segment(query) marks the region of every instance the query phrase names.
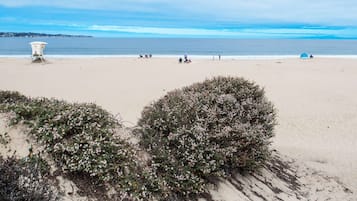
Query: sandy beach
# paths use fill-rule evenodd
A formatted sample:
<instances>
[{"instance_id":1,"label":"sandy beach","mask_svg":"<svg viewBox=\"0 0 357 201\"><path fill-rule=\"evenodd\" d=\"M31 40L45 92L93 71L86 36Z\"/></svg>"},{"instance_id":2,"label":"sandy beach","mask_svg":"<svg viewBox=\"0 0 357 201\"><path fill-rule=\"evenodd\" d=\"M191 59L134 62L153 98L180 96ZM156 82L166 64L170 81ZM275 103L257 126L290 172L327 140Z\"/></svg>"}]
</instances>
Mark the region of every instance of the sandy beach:
<instances>
[{"instance_id":1,"label":"sandy beach","mask_svg":"<svg viewBox=\"0 0 357 201\"><path fill-rule=\"evenodd\" d=\"M357 59L329 58L316 58L307 60L291 59L224 59L220 61L209 59L195 59L189 64L179 64L176 58L153 58L149 59L127 58L49 58L47 64L32 64L30 58L0 58L0 90L14 90L29 96L36 96L52 97L74 102L93 102L115 114L128 126L135 125L144 106L161 97L168 91L220 75L225 76L239 76L255 82L265 88L267 98L272 101L278 111L278 125L276 129L276 135L273 140L273 148L286 156L337 179L351 189L357 189L357 96L356 92L357 82Z\"/></svg>"}]
</instances>

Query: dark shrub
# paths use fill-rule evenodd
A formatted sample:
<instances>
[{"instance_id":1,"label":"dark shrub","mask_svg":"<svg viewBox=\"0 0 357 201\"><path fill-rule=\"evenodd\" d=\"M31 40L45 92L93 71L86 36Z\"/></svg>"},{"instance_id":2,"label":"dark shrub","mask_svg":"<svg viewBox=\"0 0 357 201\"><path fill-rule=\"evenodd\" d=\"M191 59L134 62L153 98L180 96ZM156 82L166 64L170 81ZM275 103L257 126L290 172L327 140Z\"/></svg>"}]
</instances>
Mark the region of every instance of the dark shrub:
<instances>
[{"instance_id":1,"label":"dark shrub","mask_svg":"<svg viewBox=\"0 0 357 201\"><path fill-rule=\"evenodd\" d=\"M18 92L10 91L1 91L0 89L0 104L9 103L7 104L13 103L24 102L28 100L28 98L27 97L23 95Z\"/></svg>"},{"instance_id":2,"label":"dark shrub","mask_svg":"<svg viewBox=\"0 0 357 201\"><path fill-rule=\"evenodd\" d=\"M183 198L204 192L208 179L217 176L224 176L234 171L253 171L262 164L270 154L268 147L273 136L273 128L276 123L273 105L265 98L263 89L253 83L240 78L224 77L218 77L213 79L191 85L180 90L173 91L151 105L145 108L138 123L139 127L137 131L141 137L141 144L152 156L152 166L159 176L163 177L167 184L168 190Z\"/></svg>"},{"instance_id":3,"label":"dark shrub","mask_svg":"<svg viewBox=\"0 0 357 201\"><path fill-rule=\"evenodd\" d=\"M47 201L58 200L58 198L55 191L53 190L44 176L49 173L43 168L48 164L41 159L36 157L32 157L26 158L22 160L18 160L13 157L4 159L0 156L0 200L5 201Z\"/></svg>"}]
</instances>

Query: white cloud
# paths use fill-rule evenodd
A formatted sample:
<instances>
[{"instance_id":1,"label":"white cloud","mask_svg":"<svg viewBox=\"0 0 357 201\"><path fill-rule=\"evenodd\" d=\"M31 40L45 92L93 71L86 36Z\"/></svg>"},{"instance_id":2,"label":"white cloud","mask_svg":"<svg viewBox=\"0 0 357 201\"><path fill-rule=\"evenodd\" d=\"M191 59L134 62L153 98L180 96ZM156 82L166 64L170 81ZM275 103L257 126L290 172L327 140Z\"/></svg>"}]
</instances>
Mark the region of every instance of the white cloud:
<instances>
[{"instance_id":1,"label":"white cloud","mask_svg":"<svg viewBox=\"0 0 357 201\"><path fill-rule=\"evenodd\" d=\"M163 13L167 13L173 15L185 15L189 17L198 18L200 17L209 19L220 20L228 20L239 23L244 22L248 23L251 22L255 23L276 22L282 23L287 22L291 22L313 24L320 23L334 25L356 25L357 13L357 0L317 0L313 1L309 0L223 0L216 1L212 0L118 0L99 0L101 1L88 0L1 0L0 5L11 6L33 6L37 5L52 6L67 8L88 9L106 9L122 11L131 11L135 12L140 11Z\"/></svg>"},{"instance_id":2,"label":"white cloud","mask_svg":"<svg viewBox=\"0 0 357 201\"><path fill-rule=\"evenodd\" d=\"M202 29L186 28L175 28L153 27L131 26L92 25L86 28L87 30L94 31L106 31L121 33L148 34L152 35L183 36L202 36L206 37L215 36L237 38L259 38L263 37L272 38L309 37L337 36L341 37L353 37L357 31L357 29L352 28L350 29L333 29L321 27L306 27L302 29L294 28L253 28L247 29L225 30Z\"/></svg>"},{"instance_id":3,"label":"white cloud","mask_svg":"<svg viewBox=\"0 0 357 201\"><path fill-rule=\"evenodd\" d=\"M204 29L182 28L169 28L149 27L127 26L108 26L95 25L88 27L88 30L103 31L123 32L130 33L146 34L165 35L180 35L201 36L233 36L237 34L238 33L226 30L216 30Z\"/></svg>"}]
</instances>

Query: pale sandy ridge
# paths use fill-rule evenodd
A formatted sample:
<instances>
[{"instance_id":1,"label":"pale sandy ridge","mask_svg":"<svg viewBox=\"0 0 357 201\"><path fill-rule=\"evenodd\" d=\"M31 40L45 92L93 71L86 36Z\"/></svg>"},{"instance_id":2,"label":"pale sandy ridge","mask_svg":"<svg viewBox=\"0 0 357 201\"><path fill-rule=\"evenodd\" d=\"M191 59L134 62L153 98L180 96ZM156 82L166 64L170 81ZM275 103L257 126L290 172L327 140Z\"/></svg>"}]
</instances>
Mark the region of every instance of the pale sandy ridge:
<instances>
[{"instance_id":1,"label":"pale sandy ridge","mask_svg":"<svg viewBox=\"0 0 357 201\"><path fill-rule=\"evenodd\" d=\"M357 85L357 59L317 58L311 60L287 59L252 60L231 60L214 61L207 59L196 59L190 64L178 64L177 60L170 58L137 59L133 58L94 58L50 59L48 64L31 64L29 59L0 58L0 90L15 90L30 96L45 96L79 102L95 102L114 114L118 114L127 125L135 125L144 106L164 95L167 91L189 85L196 82L219 75L228 76L241 76L254 81L265 88L267 97L275 104L279 115L279 124L276 130L273 147L283 154L298 161L302 161L308 167L325 173L331 177L336 177L351 189L357 189L357 96L355 92Z\"/></svg>"}]
</instances>

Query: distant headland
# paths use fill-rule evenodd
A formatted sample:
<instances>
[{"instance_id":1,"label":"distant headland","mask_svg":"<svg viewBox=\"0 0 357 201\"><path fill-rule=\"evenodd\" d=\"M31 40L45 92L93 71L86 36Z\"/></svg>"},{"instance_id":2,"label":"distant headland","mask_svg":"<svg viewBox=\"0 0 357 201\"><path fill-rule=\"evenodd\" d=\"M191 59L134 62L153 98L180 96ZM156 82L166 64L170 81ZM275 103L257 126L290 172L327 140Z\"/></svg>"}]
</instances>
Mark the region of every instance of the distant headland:
<instances>
[{"instance_id":1,"label":"distant headland","mask_svg":"<svg viewBox=\"0 0 357 201\"><path fill-rule=\"evenodd\" d=\"M76 35L58 34L50 34L42 33L24 32L0 32L0 37L91 37L93 36L81 35Z\"/></svg>"}]
</instances>

